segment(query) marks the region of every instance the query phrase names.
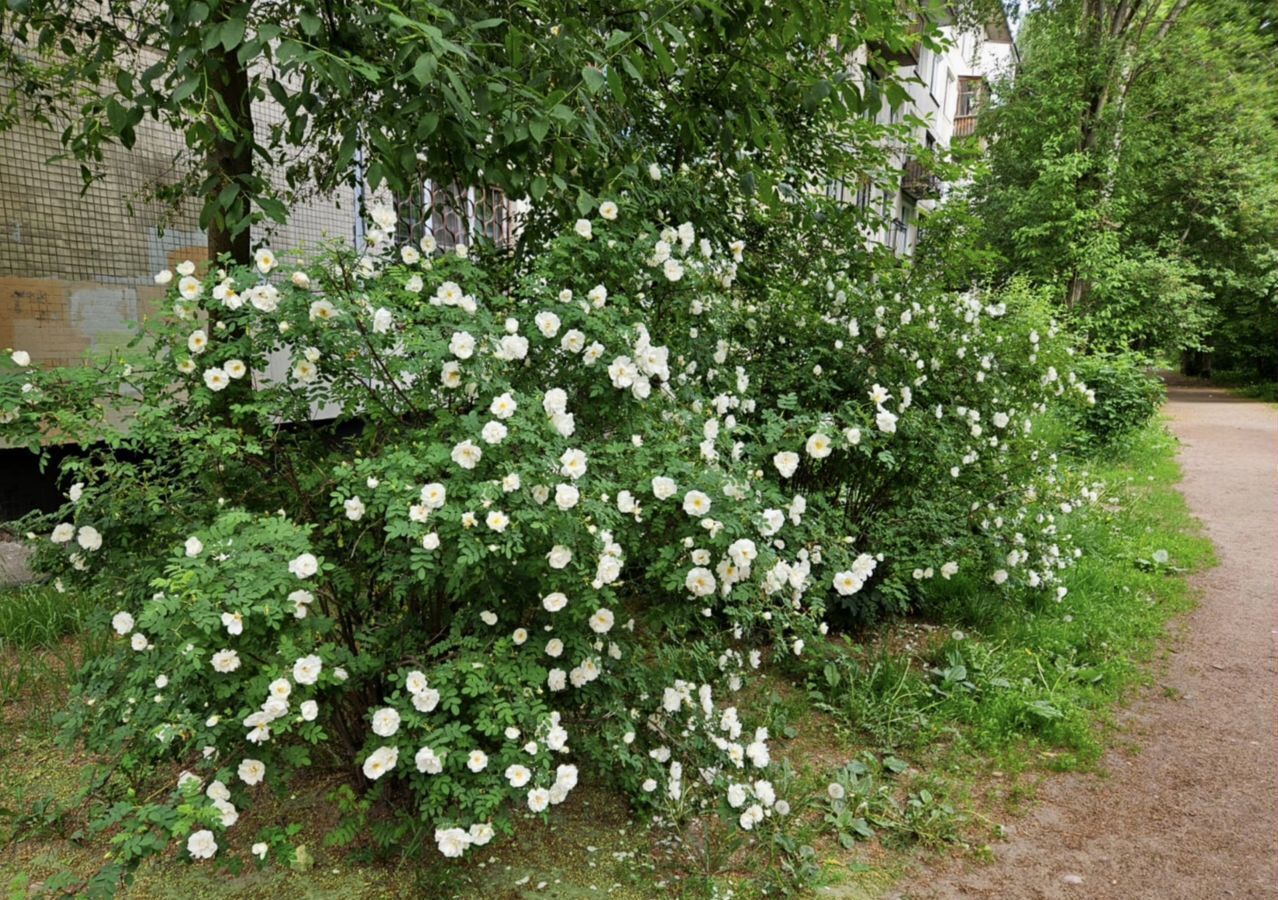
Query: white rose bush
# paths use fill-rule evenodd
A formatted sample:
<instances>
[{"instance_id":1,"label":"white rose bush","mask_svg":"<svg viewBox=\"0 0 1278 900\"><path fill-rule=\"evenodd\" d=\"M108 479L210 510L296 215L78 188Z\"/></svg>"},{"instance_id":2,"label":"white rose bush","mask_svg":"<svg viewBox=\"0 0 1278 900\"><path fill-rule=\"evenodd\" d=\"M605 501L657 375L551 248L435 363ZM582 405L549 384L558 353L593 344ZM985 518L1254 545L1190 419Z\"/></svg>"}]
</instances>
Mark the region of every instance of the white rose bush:
<instances>
[{"instance_id":1,"label":"white rose bush","mask_svg":"<svg viewBox=\"0 0 1278 900\"><path fill-rule=\"evenodd\" d=\"M157 278L169 293L131 347L83 368L47 370L16 362L0 375L0 435L33 448L55 435L83 448L62 464L75 498L39 523L39 567L110 601L101 628L115 636L115 652L90 663L71 695L64 733L96 751L185 772L169 798L135 809L152 837L121 845L120 859L179 845L195 861L219 857L243 809L314 771L339 770L389 817L383 837L462 860L527 817L547 819L586 777L622 787L639 807L670 817L715 815L746 833L782 825L788 807L765 729L737 699L760 667L800 665L831 624L906 609L921 581L977 578L1009 597L1058 595L1073 554L1067 511L1090 496L1057 470L1033 428L1051 404L1086 402L1087 387L1070 374L1068 343L1030 296L954 294L888 278L869 283L838 272L749 277L749 244L703 240L692 223L652 224L618 197L518 264L399 237L393 210L374 210L365 253L338 247L305 262L262 248L251 265Z\"/></svg>"}]
</instances>

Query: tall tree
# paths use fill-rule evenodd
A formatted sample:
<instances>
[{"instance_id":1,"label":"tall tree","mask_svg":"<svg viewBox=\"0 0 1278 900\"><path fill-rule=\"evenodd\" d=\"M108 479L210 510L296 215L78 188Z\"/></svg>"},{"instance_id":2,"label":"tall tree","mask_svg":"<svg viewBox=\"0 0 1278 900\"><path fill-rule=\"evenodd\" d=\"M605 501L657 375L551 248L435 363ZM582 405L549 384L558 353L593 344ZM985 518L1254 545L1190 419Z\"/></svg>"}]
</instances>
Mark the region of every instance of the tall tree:
<instances>
[{"instance_id":1,"label":"tall tree","mask_svg":"<svg viewBox=\"0 0 1278 900\"><path fill-rule=\"evenodd\" d=\"M291 190L307 185L330 187L349 180L361 150L368 180L410 194L428 177L442 184L491 185L535 202L534 226L588 208L598 193L641 182L648 163L702 166L721 189L776 202L807 173L839 174L872 159L885 134L858 116L867 102L860 77L847 66L846 50L868 43L889 52L920 41L936 46L937 31L912 29L914 6L891 0L746 0L726 5L708 0L673 0L620 7L608 0L432 3L427 0L376 0L336 5L324 0L105 0L11 0L5 18L0 70L12 86L0 124L26 116L60 124L67 151L81 161L86 181L100 173L103 146L114 141L130 147L143 118L158 119L182 134L190 152L187 169L161 192L170 199L199 196L211 253L247 259L249 226L262 218L285 219ZM264 133L254 131L252 102L270 95L283 108L284 122ZM905 98L900 82L887 78L888 101ZM288 174L281 190L266 174L278 166Z\"/></svg>"},{"instance_id":2,"label":"tall tree","mask_svg":"<svg viewBox=\"0 0 1278 900\"><path fill-rule=\"evenodd\" d=\"M991 168L974 193L989 243L1007 259L1007 268L1058 286L1063 307L1091 336L1097 347L1137 347L1205 351L1227 323L1226 306L1239 303L1263 306L1274 268L1276 198L1273 188L1278 152L1275 59L1256 6L1246 0L1100 3L1095 0L1060 0L1034 7L1022 29L1024 61L1015 84L1004 85L990 117Z\"/></svg>"}]
</instances>

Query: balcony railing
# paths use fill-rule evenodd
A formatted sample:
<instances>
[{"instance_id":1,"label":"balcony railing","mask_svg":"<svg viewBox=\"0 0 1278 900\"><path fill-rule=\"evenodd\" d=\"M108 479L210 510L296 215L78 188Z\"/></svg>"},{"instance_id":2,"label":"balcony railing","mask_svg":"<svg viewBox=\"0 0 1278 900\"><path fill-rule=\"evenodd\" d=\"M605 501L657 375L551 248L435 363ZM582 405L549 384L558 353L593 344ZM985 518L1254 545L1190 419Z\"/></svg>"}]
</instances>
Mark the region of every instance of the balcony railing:
<instances>
[{"instance_id":1,"label":"balcony railing","mask_svg":"<svg viewBox=\"0 0 1278 900\"><path fill-rule=\"evenodd\" d=\"M918 159L911 159L906 162L903 170L901 187L903 192L916 200L933 199L939 197L941 189L941 179L927 169L925 165Z\"/></svg>"},{"instance_id":2,"label":"balcony railing","mask_svg":"<svg viewBox=\"0 0 1278 900\"><path fill-rule=\"evenodd\" d=\"M976 115L969 115L967 116L958 116L954 120L953 136L956 138L972 136L976 130Z\"/></svg>"}]
</instances>

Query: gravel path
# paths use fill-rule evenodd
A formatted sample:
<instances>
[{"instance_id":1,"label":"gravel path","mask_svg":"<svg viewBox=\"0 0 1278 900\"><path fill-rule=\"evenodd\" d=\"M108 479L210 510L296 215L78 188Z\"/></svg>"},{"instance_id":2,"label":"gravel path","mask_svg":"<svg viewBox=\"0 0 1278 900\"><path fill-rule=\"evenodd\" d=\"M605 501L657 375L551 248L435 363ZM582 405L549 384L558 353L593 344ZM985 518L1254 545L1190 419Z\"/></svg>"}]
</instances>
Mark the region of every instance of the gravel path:
<instances>
[{"instance_id":1,"label":"gravel path","mask_svg":"<svg viewBox=\"0 0 1278 900\"><path fill-rule=\"evenodd\" d=\"M1082 774L1047 778L1042 784L1036 809L1016 824L1009 839L995 848L996 860L988 865L955 865L921 873L893 895L911 898L1157 898L1276 898L1278 888L1278 411L1191 380L1169 380L1170 426L1181 441L1182 492L1216 547L1219 566L1194 578L1203 595L1160 683L1176 690L1178 698L1150 689L1119 718L1139 750L1135 755L1112 749L1102 761L1108 778Z\"/></svg>"}]
</instances>

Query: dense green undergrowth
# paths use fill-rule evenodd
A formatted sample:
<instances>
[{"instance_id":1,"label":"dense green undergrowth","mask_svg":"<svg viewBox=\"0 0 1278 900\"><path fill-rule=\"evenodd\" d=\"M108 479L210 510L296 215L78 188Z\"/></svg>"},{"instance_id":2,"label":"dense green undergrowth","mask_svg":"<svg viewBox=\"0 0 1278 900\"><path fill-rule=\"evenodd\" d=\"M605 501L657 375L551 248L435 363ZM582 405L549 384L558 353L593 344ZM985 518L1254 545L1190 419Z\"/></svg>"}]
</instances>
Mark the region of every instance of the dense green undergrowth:
<instances>
[{"instance_id":1,"label":"dense green undergrowth","mask_svg":"<svg viewBox=\"0 0 1278 900\"><path fill-rule=\"evenodd\" d=\"M1076 543L1089 549L1072 574L1068 595L1029 606L1011 605L976 580L939 581L918 616L858 634L837 636L765 681L749 703L769 727L783 761L786 796L811 798L795 804L785 846L769 856L741 853L738 839L714 828L670 830L632 818L620 797L590 786L562 812L553 829L530 827L468 870L385 856L359 841L341 851L326 848L325 838L342 820L340 777L284 797L253 813L252 831L277 823L304 822L288 839L306 845L302 864L223 876L170 855L144 864L130 896L304 896L414 896L427 889L439 896L725 896L776 895L824 884L873 897L925 849L979 853L998 833L998 822L1030 796L1043 769L1090 768L1111 738L1114 705L1150 676L1150 660L1169 620L1193 603L1184 574L1211 563L1211 550L1175 489L1174 440L1155 423L1117 439L1102 455L1068 463L1106 486L1099 501L1072 523ZM7 786L0 816L0 883L16 896L50 890L99 866L106 842L85 828L82 791L91 780L114 784L120 773L96 773L89 760L55 747L49 722L79 659L96 649L82 629L94 601L36 585L0 599L0 780Z\"/></svg>"},{"instance_id":2,"label":"dense green undergrowth","mask_svg":"<svg viewBox=\"0 0 1278 900\"><path fill-rule=\"evenodd\" d=\"M1104 742L1097 728L1113 702L1147 673L1143 665L1169 617L1188 608L1192 600L1181 574L1211 561L1210 544L1199 535L1180 495L1171 488L1178 476L1171 439L1157 426L1134 433L1104 457L1091 461L1091 474L1108 485L1100 504L1074 528L1080 544L1090 550L1079 563L1066 598L1028 608L1001 603L980 585L958 579L940 583L927 611L927 620L944 624L924 651L908 655L881 645L850 644L836 652L810 682L816 702L879 743L906 750L932 747L943 737L954 747L992 754L1052 750L1057 767L1085 765L1095 760Z\"/></svg>"}]
</instances>

